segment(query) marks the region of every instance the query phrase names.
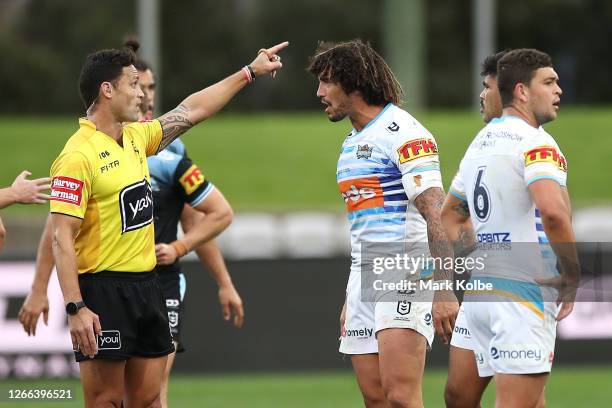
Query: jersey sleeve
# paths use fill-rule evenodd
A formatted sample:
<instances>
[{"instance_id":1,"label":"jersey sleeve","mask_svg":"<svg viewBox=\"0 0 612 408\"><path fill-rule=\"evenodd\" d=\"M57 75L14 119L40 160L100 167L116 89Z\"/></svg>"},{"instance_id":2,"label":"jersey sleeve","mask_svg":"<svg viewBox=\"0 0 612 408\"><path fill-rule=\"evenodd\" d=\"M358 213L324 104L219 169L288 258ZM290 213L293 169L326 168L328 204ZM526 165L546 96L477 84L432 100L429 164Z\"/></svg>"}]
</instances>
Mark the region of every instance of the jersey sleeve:
<instances>
[{"instance_id":1,"label":"jersey sleeve","mask_svg":"<svg viewBox=\"0 0 612 408\"><path fill-rule=\"evenodd\" d=\"M459 170L454 177L451 184L449 191L452 195L461 200L465 202L467 199L463 178L461 175L461 171Z\"/></svg>"},{"instance_id":2,"label":"jersey sleeve","mask_svg":"<svg viewBox=\"0 0 612 408\"><path fill-rule=\"evenodd\" d=\"M52 183L50 197L50 212L64 214L83 219L87 208L87 204L92 190L92 175L90 163L85 156L78 152L72 152L67 154L63 154L53 163L50 175L52 179Z\"/></svg>"},{"instance_id":3,"label":"jersey sleeve","mask_svg":"<svg viewBox=\"0 0 612 408\"><path fill-rule=\"evenodd\" d=\"M175 183L184 201L193 207L197 206L200 203L210 194L214 187L204 176L197 165L192 162L188 157L182 157L175 171Z\"/></svg>"},{"instance_id":4,"label":"jersey sleeve","mask_svg":"<svg viewBox=\"0 0 612 408\"><path fill-rule=\"evenodd\" d=\"M443 188L440 170L437 144L433 136L423 128L415 128L409 132L407 131L403 134L398 135L398 141L391 146L391 160L396 164L402 175L402 182L406 193L410 201L414 201L416 197L426 190L432 187L438 187Z\"/></svg>"},{"instance_id":5,"label":"jersey sleeve","mask_svg":"<svg viewBox=\"0 0 612 408\"><path fill-rule=\"evenodd\" d=\"M564 156L554 141L541 138L535 138L523 144L521 148L521 160L524 167L524 180L527 187L534 182L543 179L549 179L555 181L562 187L566 188L567 176L567 162Z\"/></svg>"},{"instance_id":6,"label":"jersey sleeve","mask_svg":"<svg viewBox=\"0 0 612 408\"><path fill-rule=\"evenodd\" d=\"M145 146L146 156L151 156L157 154L163 135L161 124L158 119L142 122L135 122L128 125L127 126L135 131L136 135L141 138Z\"/></svg>"}]
</instances>

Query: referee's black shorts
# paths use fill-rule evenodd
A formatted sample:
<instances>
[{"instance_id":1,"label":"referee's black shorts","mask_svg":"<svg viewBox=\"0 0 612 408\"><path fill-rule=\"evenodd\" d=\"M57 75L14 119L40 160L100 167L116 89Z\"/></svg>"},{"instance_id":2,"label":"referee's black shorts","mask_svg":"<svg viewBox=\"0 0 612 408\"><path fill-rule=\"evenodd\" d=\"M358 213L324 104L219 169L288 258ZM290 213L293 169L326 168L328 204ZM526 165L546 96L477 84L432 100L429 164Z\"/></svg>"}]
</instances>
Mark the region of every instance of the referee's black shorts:
<instances>
[{"instance_id":1,"label":"referee's black shorts","mask_svg":"<svg viewBox=\"0 0 612 408\"><path fill-rule=\"evenodd\" d=\"M159 357L167 355L174 351L164 296L156 273L150 272L135 273L131 272L105 272L87 273L79 275L79 284L84 303L91 310L99 316L102 332L97 338L98 353L93 359L104 359L125 360L131 357ZM88 356L83 355L80 351L75 351L76 362L88 360Z\"/></svg>"}]
</instances>

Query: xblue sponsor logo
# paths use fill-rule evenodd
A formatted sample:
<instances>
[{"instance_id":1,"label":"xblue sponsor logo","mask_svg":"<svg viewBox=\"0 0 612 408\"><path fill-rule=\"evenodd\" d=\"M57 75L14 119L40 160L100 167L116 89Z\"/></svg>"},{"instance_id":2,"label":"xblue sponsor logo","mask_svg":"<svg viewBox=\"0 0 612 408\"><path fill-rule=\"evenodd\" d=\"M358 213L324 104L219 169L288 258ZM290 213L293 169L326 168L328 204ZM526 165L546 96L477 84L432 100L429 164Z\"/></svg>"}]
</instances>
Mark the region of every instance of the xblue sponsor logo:
<instances>
[{"instance_id":1,"label":"xblue sponsor logo","mask_svg":"<svg viewBox=\"0 0 612 408\"><path fill-rule=\"evenodd\" d=\"M501 242L512 242L510 236L510 232L498 232L496 233L483 233L477 234L477 241L486 243Z\"/></svg>"}]
</instances>

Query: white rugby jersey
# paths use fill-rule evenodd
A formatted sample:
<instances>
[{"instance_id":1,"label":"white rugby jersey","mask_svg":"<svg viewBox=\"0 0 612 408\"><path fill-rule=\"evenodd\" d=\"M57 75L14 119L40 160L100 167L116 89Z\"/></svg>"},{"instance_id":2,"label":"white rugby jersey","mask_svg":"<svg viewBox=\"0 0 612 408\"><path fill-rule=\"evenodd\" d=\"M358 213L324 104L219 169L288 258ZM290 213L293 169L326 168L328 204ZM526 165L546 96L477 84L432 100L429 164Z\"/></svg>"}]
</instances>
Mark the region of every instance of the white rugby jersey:
<instances>
[{"instance_id":1,"label":"white rugby jersey","mask_svg":"<svg viewBox=\"0 0 612 408\"><path fill-rule=\"evenodd\" d=\"M477 241L483 243L539 243L543 245L511 245L512 251L521 256L505 257L512 260L511 265L504 265L499 270L491 271L496 264L491 260L487 263L488 269L483 271L473 270L472 275L503 276L514 279L532 281L535 276L546 276L554 267L556 260L550 248L544 231L539 212L532 199L528 187L531 183L543 179L555 180L562 188L566 188L567 162L553 137L541 128L536 129L519 117L507 115L493 120L479 132L468 148L461 162L459 170L452 183L450 192L458 198L468 203ZM536 253L547 259L542 264Z\"/></svg>"},{"instance_id":2,"label":"white rugby jersey","mask_svg":"<svg viewBox=\"0 0 612 408\"><path fill-rule=\"evenodd\" d=\"M396 242L400 241L419 242L427 242L426 223L413 202L419 194L431 187L442 187L437 146L432 134L407 112L392 104L388 104L380 113L359 132L353 129L343 143L337 167L337 180L341 195L345 202L351 229L351 240L352 270L358 270L362 242Z\"/></svg>"}]
</instances>

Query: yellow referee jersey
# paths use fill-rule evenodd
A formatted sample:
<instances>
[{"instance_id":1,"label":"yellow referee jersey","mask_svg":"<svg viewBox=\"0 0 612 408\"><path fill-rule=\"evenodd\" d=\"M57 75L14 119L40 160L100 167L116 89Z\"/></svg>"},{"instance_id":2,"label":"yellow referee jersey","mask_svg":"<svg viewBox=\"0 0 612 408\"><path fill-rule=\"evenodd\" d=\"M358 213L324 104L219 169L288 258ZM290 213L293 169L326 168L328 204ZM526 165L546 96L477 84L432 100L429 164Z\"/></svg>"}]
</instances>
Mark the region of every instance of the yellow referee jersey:
<instances>
[{"instance_id":1,"label":"yellow referee jersey","mask_svg":"<svg viewBox=\"0 0 612 408\"><path fill-rule=\"evenodd\" d=\"M146 157L156 153L162 138L161 124L156 120L126 125L123 129L123 146L119 145L113 138L97 130L93 122L81 117L79 130L69 139L64 148L51 167L52 187L49 211L79 218L83 220L75 242L78 270L79 274L106 271L131 272L144 272L152 270L156 264L153 223L153 199Z\"/></svg>"}]
</instances>

